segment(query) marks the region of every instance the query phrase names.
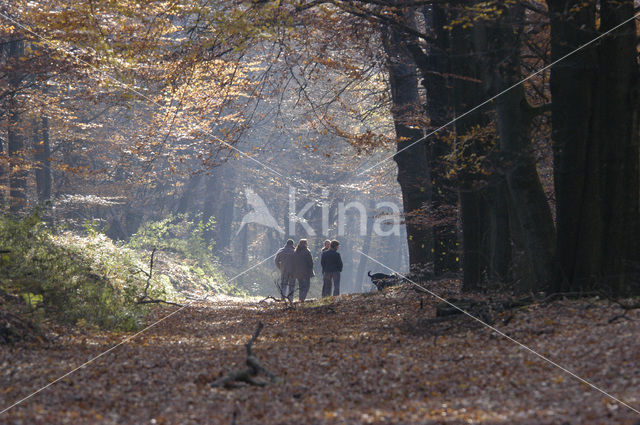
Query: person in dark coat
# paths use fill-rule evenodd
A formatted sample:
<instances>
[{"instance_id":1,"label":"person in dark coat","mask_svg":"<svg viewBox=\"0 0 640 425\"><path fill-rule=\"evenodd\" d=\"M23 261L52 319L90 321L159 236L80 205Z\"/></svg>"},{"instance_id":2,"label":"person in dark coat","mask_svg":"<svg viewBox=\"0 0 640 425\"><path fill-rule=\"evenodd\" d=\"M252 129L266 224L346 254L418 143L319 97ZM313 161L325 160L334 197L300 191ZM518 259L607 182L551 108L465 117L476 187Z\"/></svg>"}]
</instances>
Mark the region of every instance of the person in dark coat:
<instances>
[{"instance_id":1,"label":"person in dark coat","mask_svg":"<svg viewBox=\"0 0 640 425\"><path fill-rule=\"evenodd\" d=\"M330 249L322 253L321 260L321 264L323 272L323 283L322 296L326 297L331 295L332 285L333 287L333 295L336 296L340 294L340 274L343 268L343 264L340 255L337 251L339 246L339 241L333 240L330 245Z\"/></svg>"},{"instance_id":2,"label":"person in dark coat","mask_svg":"<svg viewBox=\"0 0 640 425\"><path fill-rule=\"evenodd\" d=\"M293 267L295 280L297 279L299 287L299 301L305 301L308 292L310 287L310 278L314 276L313 265L313 259L310 251L308 248L308 243L306 239L301 239L296 248L293 257Z\"/></svg>"},{"instance_id":3,"label":"person in dark coat","mask_svg":"<svg viewBox=\"0 0 640 425\"><path fill-rule=\"evenodd\" d=\"M294 240L288 239L285 246L278 251L275 257L275 264L281 274L280 285L281 296L284 298L286 297L292 300L295 289L295 280L293 267L293 256L295 252L294 247Z\"/></svg>"}]
</instances>

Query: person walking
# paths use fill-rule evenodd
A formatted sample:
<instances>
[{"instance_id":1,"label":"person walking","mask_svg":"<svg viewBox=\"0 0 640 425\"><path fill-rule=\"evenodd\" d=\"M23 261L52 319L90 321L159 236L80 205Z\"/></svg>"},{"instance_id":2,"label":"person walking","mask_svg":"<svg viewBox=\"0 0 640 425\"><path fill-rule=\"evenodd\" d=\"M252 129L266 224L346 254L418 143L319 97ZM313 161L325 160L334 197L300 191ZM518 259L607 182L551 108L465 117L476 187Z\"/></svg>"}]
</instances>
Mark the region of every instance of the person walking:
<instances>
[{"instance_id":1,"label":"person walking","mask_svg":"<svg viewBox=\"0 0 640 425\"><path fill-rule=\"evenodd\" d=\"M297 279L299 287L299 300L303 302L306 298L310 287L310 278L314 276L313 265L313 259L310 251L308 248L308 243L306 239L300 239L295 250L293 257L293 270L295 279Z\"/></svg>"},{"instance_id":2,"label":"person walking","mask_svg":"<svg viewBox=\"0 0 640 425\"><path fill-rule=\"evenodd\" d=\"M293 256L295 252L294 247L294 241L290 239L286 242L285 246L278 251L275 257L275 264L281 274L280 285L280 290L282 298L286 298L292 300L295 289L295 280L293 266Z\"/></svg>"},{"instance_id":3,"label":"person walking","mask_svg":"<svg viewBox=\"0 0 640 425\"><path fill-rule=\"evenodd\" d=\"M343 264L340 255L337 251L340 243L336 240L330 242L330 248L322 253L321 260L321 264L323 272L323 283L322 296L325 297L330 296L333 288L333 296L339 295L340 291L340 274L343 268Z\"/></svg>"},{"instance_id":4,"label":"person walking","mask_svg":"<svg viewBox=\"0 0 640 425\"><path fill-rule=\"evenodd\" d=\"M324 243L324 245L321 251L322 252L324 252L330 249L331 240L325 240Z\"/></svg>"}]
</instances>

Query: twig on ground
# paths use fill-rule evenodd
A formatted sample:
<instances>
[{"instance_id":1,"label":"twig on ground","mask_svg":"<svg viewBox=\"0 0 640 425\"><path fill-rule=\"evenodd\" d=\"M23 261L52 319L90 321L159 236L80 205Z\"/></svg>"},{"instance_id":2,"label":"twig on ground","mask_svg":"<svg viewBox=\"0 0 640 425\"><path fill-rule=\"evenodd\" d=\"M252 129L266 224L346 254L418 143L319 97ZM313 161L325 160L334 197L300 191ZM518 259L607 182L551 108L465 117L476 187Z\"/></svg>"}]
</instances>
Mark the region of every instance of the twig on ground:
<instances>
[{"instance_id":1,"label":"twig on ground","mask_svg":"<svg viewBox=\"0 0 640 425\"><path fill-rule=\"evenodd\" d=\"M261 365L255 356L252 352L252 346L258 337L264 326L262 322L259 322L256 330L246 346L247 356L246 363L248 367L242 370L230 372L225 376L211 383L212 387L229 387L235 382L245 382L251 385L264 386L277 382L278 378L272 373ZM261 373L265 375L269 378L269 381L253 379Z\"/></svg>"},{"instance_id":2,"label":"twig on ground","mask_svg":"<svg viewBox=\"0 0 640 425\"><path fill-rule=\"evenodd\" d=\"M239 410L240 409L236 408L233 413L232 416L230 423L230 425L236 425L236 421L237 417L239 414Z\"/></svg>"},{"instance_id":3,"label":"twig on ground","mask_svg":"<svg viewBox=\"0 0 640 425\"><path fill-rule=\"evenodd\" d=\"M609 319L607 323L612 323L620 319L630 320L634 320L626 316L628 312L636 309L640 309L640 300L633 303L627 303L622 301L618 299L614 299L610 298L610 301L616 304L623 309L623 313L615 316Z\"/></svg>"},{"instance_id":4,"label":"twig on ground","mask_svg":"<svg viewBox=\"0 0 640 425\"><path fill-rule=\"evenodd\" d=\"M295 291L295 285L293 288L288 294L284 294L284 289L278 281L279 280L274 280L274 284L278 290L278 292L282 297L279 299L273 296L268 296L261 300L260 302L266 301L270 299L279 302L283 302L285 309L295 309L295 306L293 302L293 298Z\"/></svg>"}]
</instances>

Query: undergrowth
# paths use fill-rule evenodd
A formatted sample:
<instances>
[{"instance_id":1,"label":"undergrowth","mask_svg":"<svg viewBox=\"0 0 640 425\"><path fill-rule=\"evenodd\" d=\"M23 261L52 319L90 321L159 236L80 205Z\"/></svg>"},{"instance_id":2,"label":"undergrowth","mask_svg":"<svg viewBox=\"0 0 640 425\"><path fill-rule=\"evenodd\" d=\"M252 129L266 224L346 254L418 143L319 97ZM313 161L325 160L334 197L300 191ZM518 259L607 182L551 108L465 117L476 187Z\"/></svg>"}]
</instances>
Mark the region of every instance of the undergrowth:
<instances>
[{"instance_id":1,"label":"undergrowth","mask_svg":"<svg viewBox=\"0 0 640 425\"><path fill-rule=\"evenodd\" d=\"M142 264L133 252L118 248L103 235L93 234L82 236L69 232L61 232L56 234L42 223L36 213L22 219L0 217L0 250L7 251L0 255L0 290L4 296L20 297L26 305L26 309L33 319L50 320L70 324L91 325L99 328L130 330L139 328L147 309L135 304L143 283L141 275L134 273Z\"/></svg>"},{"instance_id":2,"label":"undergrowth","mask_svg":"<svg viewBox=\"0 0 640 425\"><path fill-rule=\"evenodd\" d=\"M55 321L59 323L108 329L133 330L141 327L149 307L136 303L143 294L148 278L151 251L156 248L151 284L147 295L154 299L178 301L181 292L190 290L222 292L237 295L241 292L232 284L222 284L225 280L218 268L211 244L206 244L204 235L209 226L188 220L183 216L172 216L163 220L147 223L126 243L115 243L89 223L82 232L48 228L36 214L19 219L0 217L0 309L19 311L35 322Z\"/></svg>"},{"instance_id":3,"label":"undergrowth","mask_svg":"<svg viewBox=\"0 0 640 425\"><path fill-rule=\"evenodd\" d=\"M198 217L191 219L182 214L168 216L162 220L145 222L136 233L132 235L124 247L133 250L150 253L155 247L159 252L157 266L157 279L161 279L163 286L171 286L177 291L192 290L198 290L215 291L229 294L238 295L236 287L232 284L224 284L225 279L214 253L214 243L207 240L206 233L211 231L215 223L213 218L204 224Z\"/></svg>"}]
</instances>

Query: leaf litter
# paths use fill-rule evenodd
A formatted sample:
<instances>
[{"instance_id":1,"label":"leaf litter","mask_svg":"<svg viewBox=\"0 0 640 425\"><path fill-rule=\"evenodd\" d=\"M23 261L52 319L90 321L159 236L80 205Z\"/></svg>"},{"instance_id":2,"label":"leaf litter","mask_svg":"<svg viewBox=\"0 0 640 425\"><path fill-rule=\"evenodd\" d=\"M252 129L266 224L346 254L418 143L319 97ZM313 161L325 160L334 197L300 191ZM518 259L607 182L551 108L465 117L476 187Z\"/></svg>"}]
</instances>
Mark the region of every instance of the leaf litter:
<instances>
[{"instance_id":1,"label":"leaf litter","mask_svg":"<svg viewBox=\"0 0 640 425\"><path fill-rule=\"evenodd\" d=\"M639 414L578 380L464 315L443 323L432 323L437 299L399 287L381 293L353 295L296 303L295 309L285 309L281 303L225 297L195 303L1 415L0 424L492 424L640 424ZM621 312L613 303L593 300L560 300L544 304L535 304L495 315L493 326L636 409L640 408L640 313L632 310L624 320L608 321ZM45 344L28 342L0 347L0 410L7 407L123 340L132 334L65 329ZM252 350L263 366L279 378L276 383L262 387L239 383L230 388L211 386L214 381L245 365L247 344L260 321L265 325ZM176 310L173 306L158 306L153 313L156 320Z\"/></svg>"}]
</instances>

